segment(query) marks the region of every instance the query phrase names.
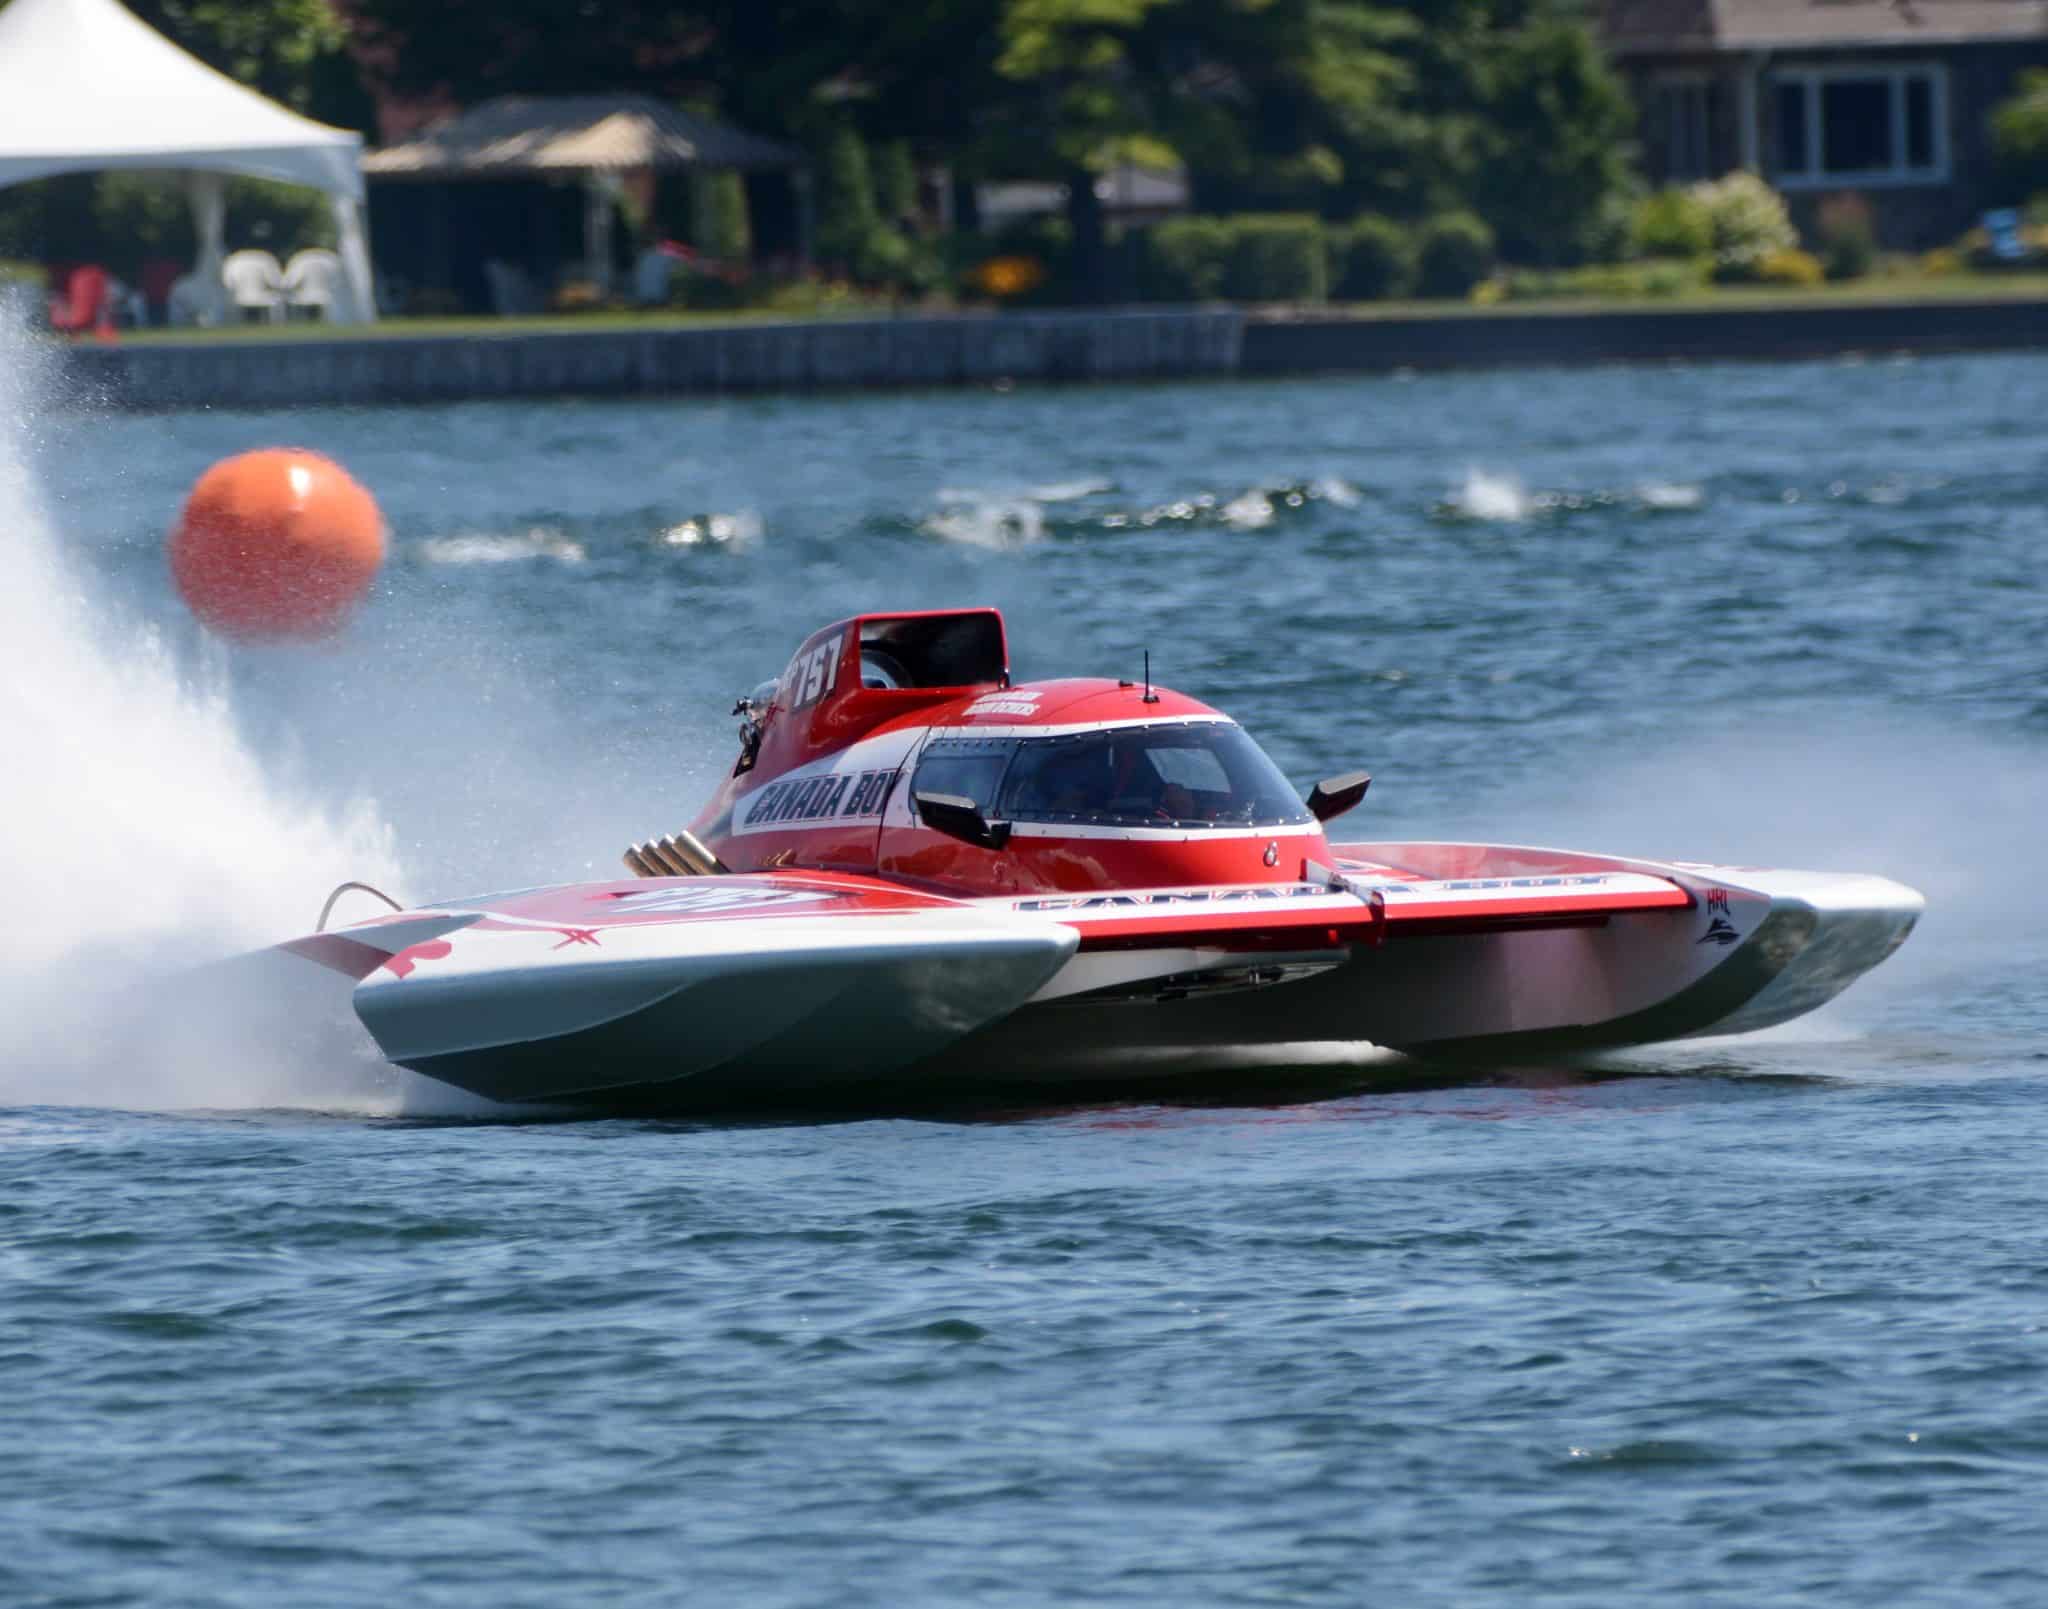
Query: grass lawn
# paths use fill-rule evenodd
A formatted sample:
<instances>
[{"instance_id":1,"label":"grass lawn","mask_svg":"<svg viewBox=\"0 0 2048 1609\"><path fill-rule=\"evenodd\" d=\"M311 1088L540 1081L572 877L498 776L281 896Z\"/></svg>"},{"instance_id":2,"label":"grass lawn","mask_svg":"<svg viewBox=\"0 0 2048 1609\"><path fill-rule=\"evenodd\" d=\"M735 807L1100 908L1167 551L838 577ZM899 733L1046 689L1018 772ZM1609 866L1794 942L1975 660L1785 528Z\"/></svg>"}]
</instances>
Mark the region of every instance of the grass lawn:
<instances>
[{"instance_id":1,"label":"grass lawn","mask_svg":"<svg viewBox=\"0 0 2048 1609\"><path fill-rule=\"evenodd\" d=\"M1307 316L1338 316L1349 318L1480 317L1534 313L1642 313L1885 305L1906 306L1971 302L2048 300L2048 271L2011 271L1992 273L1966 272L1943 276L1899 275L1876 276L1806 288L1765 285L1708 285L1672 296L1648 297L1565 296L1508 300L1487 304L1443 299L1338 303L1303 312Z\"/></svg>"},{"instance_id":2,"label":"grass lawn","mask_svg":"<svg viewBox=\"0 0 2048 1609\"><path fill-rule=\"evenodd\" d=\"M1654 313L1840 306L1919 305L1965 302L2048 300L2048 272L2016 271L1925 276L1877 276L1805 289L1779 286L1707 286L1673 296L1630 298L1569 296L1507 300L1489 304L1453 299L1261 305L1250 310L1262 318L1482 318L1532 314ZM845 305L806 310L756 309L735 311L613 310L507 318L488 316L394 317L372 326L334 328L310 323L123 331L119 339L123 344L158 345L388 339L406 337L477 337L669 330L753 324L958 315L963 309Z\"/></svg>"},{"instance_id":3,"label":"grass lawn","mask_svg":"<svg viewBox=\"0 0 2048 1609\"><path fill-rule=\"evenodd\" d=\"M373 325L336 327L313 322L231 325L214 328L156 328L121 331L120 342L147 345L374 339L401 337L463 337L663 330L766 323L823 322L892 316L886 308L846 307L794 313L773 309L727 311L649 310L626 309L513 317L474 315L386 318Z\"/></svg>"}]
</instances>

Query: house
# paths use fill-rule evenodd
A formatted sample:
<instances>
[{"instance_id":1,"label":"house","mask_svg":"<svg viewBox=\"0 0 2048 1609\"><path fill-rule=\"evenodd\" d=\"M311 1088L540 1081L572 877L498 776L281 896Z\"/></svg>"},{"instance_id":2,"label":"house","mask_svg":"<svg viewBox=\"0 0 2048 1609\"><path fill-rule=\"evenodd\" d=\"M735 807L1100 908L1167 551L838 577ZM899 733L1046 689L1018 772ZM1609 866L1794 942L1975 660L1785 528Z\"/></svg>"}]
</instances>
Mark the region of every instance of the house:
<instances>
[{"instance_id":1,"label":"house","mask_svg":"<svg viewBox=\"0 0 2048 1609\"><path fill-rule=\"evenodd\" d=\"M1147 223L1189 211L1190 189L1185 170L1125 162L1116 165L1093 181L1106 220L1128 223ZM1064 213L1068 200L1066 185L1048 181L996 181L977 186L977 204L982 230L993 233L1028 217Z\"/></svg>"},{"instance_id":2,"label":"house","mask_svg":"<svg viewBox=\"0 0 2048 1609\"><path fill-rule=\"evenodd\" d=\"M1749 167L1784 193L1802 229L1810 229L1821 198L1844 191L1860 192L1872 207L1880 239L1892 247L1918 249L1952 241L1986 209L2025 200L2002 189L1987 124L1990 110L2013 93L2021 70L2048 65L2048 0L1603 0L1603 36L1637 98L1645 167L1652 183L1683 183Z\"/></svg>"}]
</instances>

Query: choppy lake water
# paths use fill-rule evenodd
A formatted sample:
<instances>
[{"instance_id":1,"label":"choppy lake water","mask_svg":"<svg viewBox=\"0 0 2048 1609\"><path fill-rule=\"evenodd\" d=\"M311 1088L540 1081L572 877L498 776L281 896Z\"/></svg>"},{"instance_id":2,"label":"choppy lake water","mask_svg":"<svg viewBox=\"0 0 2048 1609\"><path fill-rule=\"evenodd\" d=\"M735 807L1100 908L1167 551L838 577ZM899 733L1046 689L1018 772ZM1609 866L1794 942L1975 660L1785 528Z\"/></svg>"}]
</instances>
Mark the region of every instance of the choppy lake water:
<instances>
[{"instance_id":1,"label":"choppy lake water","mask_svg":"<svg viewBox=\"0 0 2048 1609\"><path fill-rule=\"evenodd\" d=\"M2032 357L849 398L116 417L56 411L14 348L0 446L0 540L11 543L9 760L0 792L16 886L0 955L1 1601L50 1604L1236 1602L2040 1602L2048 1457L2048 1023L2042 822L2048 815L2048 361ZM184 1057L102 1031L110 979L306 927L333 881L367 871L421 897L607 871L623 843L684 822L732 750L725 709L819 623L863 608L1000 604L1018 675L1153 672L1238 714L1298 780L1363 764L1377 775L1357 836L1466 836L1885 872L1926 890L1931 912L1903 953L1819 1017L1771 1034L1426 1082L1311 1083L1277 1073L1200 1102L756 1124L504 1120L377 1072ZM230 654L199 639L168 594L159 545L183 489L218 455L279 440L333 452L381 496L396 538L386 580L338 647Z\"/></svg>"}]
</instances>

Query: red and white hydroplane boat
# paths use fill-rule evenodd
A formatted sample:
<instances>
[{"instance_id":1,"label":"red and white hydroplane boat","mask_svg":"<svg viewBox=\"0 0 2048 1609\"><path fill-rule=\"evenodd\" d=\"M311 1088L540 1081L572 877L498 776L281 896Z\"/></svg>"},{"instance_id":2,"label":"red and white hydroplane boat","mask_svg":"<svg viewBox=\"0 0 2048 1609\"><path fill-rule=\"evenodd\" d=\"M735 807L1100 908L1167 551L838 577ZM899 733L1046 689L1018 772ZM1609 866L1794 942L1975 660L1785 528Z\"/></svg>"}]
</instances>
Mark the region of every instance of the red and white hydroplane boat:
<instances>
[{"instance_id":1,"label":"red and white hydroplane boat","mask_svg":"<svg viewBox=\"0 0 2048 1609\"><path fill-rule=\"evenodd\" d=\"M873 1080L945 1088L1146 1076L1326 1059L1330 1045L1518 1056L1759 1029L1813 1010L1896 949L1923 910L1918 893L1885 879L1477 844L1334 841L1329 826L1366 793L1363 772L1320 782L1303 801L1248 734L1218 710L1160 687L1094 678L1012 684L1001 615L973 610L856 617L812 634L781 676L743 701L740 759L689 829L628 850L628 878L487 895L385 914L290 941L265 955L351 987L354 1012L390 1061L496 1100L748 1099Z\"/></svg>"}]
</instances>

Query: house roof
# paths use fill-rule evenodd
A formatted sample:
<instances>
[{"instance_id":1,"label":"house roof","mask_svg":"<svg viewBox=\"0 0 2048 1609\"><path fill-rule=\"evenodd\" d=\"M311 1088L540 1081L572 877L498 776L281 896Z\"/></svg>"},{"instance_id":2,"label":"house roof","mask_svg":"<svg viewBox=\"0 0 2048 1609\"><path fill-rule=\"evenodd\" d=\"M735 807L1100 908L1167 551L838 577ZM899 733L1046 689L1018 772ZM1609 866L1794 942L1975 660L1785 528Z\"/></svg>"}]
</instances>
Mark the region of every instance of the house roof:
<instances>
[{"instance_id":1,"label":"house roof","mask_svg":"<svg viewBox=\"0 0 2048 1609\"><path fill-rule=\"evenodd\" d=\"M802 167L807 160L798 148L697 117L646 96L505 97L492 100L433 125L414 138L365 155L364 172L386 178L512 177L529 174L685 167L749 169Z\"/></svg>"},{"instance_id":2,"label":"house roof","mask_svg":"<svg viewBox=\"0 0 2048 1609\"><path fill-rule=\"evenodd\" d=\"M1842 48L1901 48L2048 38L2048 0L1604 0L1603 32L1611 48L1624 55Z\"/></svg>"}]
</instances>

